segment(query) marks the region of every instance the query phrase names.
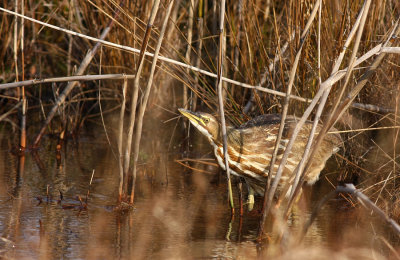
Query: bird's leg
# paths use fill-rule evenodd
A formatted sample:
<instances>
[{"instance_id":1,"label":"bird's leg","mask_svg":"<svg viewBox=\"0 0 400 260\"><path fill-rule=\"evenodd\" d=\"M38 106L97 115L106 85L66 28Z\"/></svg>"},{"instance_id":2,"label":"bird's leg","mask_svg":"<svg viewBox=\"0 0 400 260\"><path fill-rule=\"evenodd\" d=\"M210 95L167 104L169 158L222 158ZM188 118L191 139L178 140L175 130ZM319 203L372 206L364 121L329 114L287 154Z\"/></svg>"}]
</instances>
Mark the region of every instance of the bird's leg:
<instances>
[{"instance_id":1,"label":"bird's leg","mask_svg":"<svg viewBox=\"0 0 400 260\"><path fill-rule=\"evenodd\" d=\"M246 181L246 182L248 190L248 197L247 201L248 207L248 211L252 211L253 210L255 201L254 196L254 190L251 186L247 180Z\"/></svg>"}]
</instances>

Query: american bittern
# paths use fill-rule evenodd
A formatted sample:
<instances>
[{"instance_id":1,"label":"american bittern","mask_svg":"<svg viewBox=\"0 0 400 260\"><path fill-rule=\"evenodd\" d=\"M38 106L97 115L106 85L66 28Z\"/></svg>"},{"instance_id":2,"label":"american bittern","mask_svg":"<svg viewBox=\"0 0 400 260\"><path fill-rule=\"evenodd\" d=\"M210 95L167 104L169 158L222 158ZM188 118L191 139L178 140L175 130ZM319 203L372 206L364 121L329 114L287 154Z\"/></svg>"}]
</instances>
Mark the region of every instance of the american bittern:
<instances>
[{"instance_id":1,"label":"american bittern","mask_svg":"<svg viewBox=\"0 0 400 260\"><path fill-rule=\"evenodd\" d=\"M243 177L250 188L260 195L263 195L269 167L279 129L281 119L279 115L273 114L259 116L236 128L231 126L227 126L227 135L229 164L232 174ZM189 119L190 122L207 138L214 149L214 153L220 166L225 170L225 166L223 156L223 149L220 125L215 117L207 113L199 112L194 112L183 109L179 109L180 113ZM325 167L326 161L337 151L343 142L339 134L327 134L314 156L313 161L305 176L305 181L309 184L313 184L318 180L320 172ZM312 122L307 121L301 129L292 148L285 166L280 182L281 186L293 180L293 172L302 158L312 126ZM295 116L289 116L285 121L285 125L282 138L279 145L278 154L273 170L273 178L279 166L287 144L292 135L297 122ZM317 134L321 129L320 123L317 128Z\"/></svg>"}]
</instances>

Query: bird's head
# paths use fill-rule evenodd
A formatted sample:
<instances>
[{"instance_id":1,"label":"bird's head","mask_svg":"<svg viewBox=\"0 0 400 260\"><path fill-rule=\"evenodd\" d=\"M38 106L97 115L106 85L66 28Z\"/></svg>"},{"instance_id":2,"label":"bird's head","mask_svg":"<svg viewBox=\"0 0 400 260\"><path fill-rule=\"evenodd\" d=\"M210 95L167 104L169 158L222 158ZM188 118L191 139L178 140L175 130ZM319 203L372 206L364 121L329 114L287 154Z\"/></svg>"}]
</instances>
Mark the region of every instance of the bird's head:
<instances>
[{"instance_id":1,"label":"bird's head","mask_svg":"<svg viewBox=\"0 0 400 260\"><path fill-rule=\"evenodd\" d=\"M184 109L180 108L179 111L182 115L189 119L190 122L204 135L211 141L216 141L219 135L219 126L220 126L216 118L210 114L202 112L194 112Z\"/></svg>"}]
</instances>

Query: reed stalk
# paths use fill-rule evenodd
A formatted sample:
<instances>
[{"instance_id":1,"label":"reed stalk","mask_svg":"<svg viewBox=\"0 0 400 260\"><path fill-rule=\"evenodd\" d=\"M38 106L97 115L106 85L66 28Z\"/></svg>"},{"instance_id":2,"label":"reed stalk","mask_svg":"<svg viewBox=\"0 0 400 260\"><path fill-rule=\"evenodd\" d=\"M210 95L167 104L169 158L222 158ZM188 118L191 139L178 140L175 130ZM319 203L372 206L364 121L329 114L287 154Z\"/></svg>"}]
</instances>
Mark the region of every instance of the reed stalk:
<instances>
[{"instance_id":1,"label":"reed stalk","mask_svg":"<svg viewBox=\"0 0 400 260\"><path fill-rule=\"evenodd\" d=\"M67 60L67 75L70 76L71 74L71 62L72 52L73 38L71 34L68 34L68 41ZM72 11L74 7L73 6L73 0L69 0L68 3L68 9L69 7L68 16L68 20L70 29L72 29L73 11Z\"/></svg>"},{"instance_id":2,"label":"reed stalk","mask_svg":"<svg viewBox=\"0 0 400 260\"><path fill-rule=\"evenodd\" d=\"M317 0L303 32L300 39L300 46L290 72L289 81L283 107L282 116L278 134L275 144L273 155L270 164L269 169L268 176L272 176L275 162L283 132L286 118L288 110L291 91L292 87L294 83L296 73L302 50L309 30L318 10L320 7L320 2L321 1ZM279 183L285 164L291 149L290 142L295 143L291 139L288 144L274 179L270 187L265 187L264 199L263 204L263 213L262 217L260 221L259 230L259 239L261 239L264 234L264 228L266 219L269 213L270 209L272 205L272 201Z\"/></svg>"},{"instance_id":3,"label":"reed stalk","mask_svg":"<svg viewBox=\"0 0 400 260\"><path fill-rule=\"evenodd\" d=\"M26 121L28 106L28 102L26 98L24 85L21 88L22 107L21 114L21 123L20 128L21 126L20 139L20 151L24 151L26 147ZM25 42L24 35L25 34L24 27L24 19L25 18L21 17L21 40L20 44L21 54L21 65L22 79L24 82L25 78L25 65L24 46ZM24 15L25 9L24 2L26 1L22 0L21 1L21 14Z\"/></svg>"},{"instance_id":4,"label":"reed stalk","mask_svg":"<svg viewBox=\"0 0 400 260\"><path fill-rule=\"evenodd\" d=\"M193 31L193 27L194 11L195 5L194 0L190 0L189 2L189 6L188 11L189 11L187 25L187 39L186 37L187 43L185 56L185 60L187 64L191 64L191 53L192 45ZM187 109L189 108L189 104L193 102L189 100L189 91L188 87L184 84L183 85L183 106L186 110ZM186 72L189 76L190 72L189 67L188 69L187 67ZM184 120L185 123L188 120Z\"/></svg>"},{"instance_id":5,"label":"reed stalk","mask_svg":"<svg viewBox=\"0 0 400 260\"><path fill-rule=\"evenodd\" d=\"M19 17L15 16L14 24L14 28L13 47L13 53L14 63L15 69L16 81L19 81L18 61L18 18ZM15 13L19 13L18 12L19 1L17 0L14 3L14 7ZM19 96L19 89L18 91L18 98Z\"/></svg>"},{"instance_id":6,"label":"reed stalk","mask_svg":"<svg viewBox=\"0 0 400 260\"><path fill-rule=\"evenodd\" d=\"M221 0L220 5L220 13L219 36L219 48L217 66L217 86L218 100L219 110L221 122L221 128L223 140L223 151L225 160L224 160L227 178L228 190L228 195L231 208L233 216L234 212L234 206L230 174L229 163L228 147L227 140L226 128L224 108L222 84L223 66L224 62L223 60L225 56L224 47L224 28L225 6L225 0Z\"/></svg>"},{"instance_id":7,"label":"reed stalk","mask_svg":"<svg viewBox=\"0 0 400 260\"><path fill-rule=\"evenodd\" d=\"M142 98L141 105L139 109L138 119L136 129L135 136L135 140L133 153L133 157L134 162L132 168L132 174L133 178L132 182L131 197L130 203L134 203L134 195L136 179L136 175L138 159L140 143L142 132L144 114L146 109L151 89L153 84L153 80L158 58L158 54L160 50L170 15L174 1L175 0L171 0L168 5L164 20L162 26L152 62L150 73L144 95Z\"/></svg>"},{"instance_id":8,"label":"reed stalk","mask_svg":"<svg viewBox=\"0 0 400 260\"><path fill-rule=\"evenodd\" d=\"M123 164L123 158L124 160L123 151L123 135L124 123L124 119L126 104L126 96L128 79L126 78L125 78L123 83L122 92L122 101L121 105L119 121L118 134L118 152L119 174L119 192L118 201L121 202L124 191L124 183L127 187L127 176L123 175L125 174Z\"/></svg>"},{"instance_id":9,"label":"reed stalk","mask_svg":"<svg viewBox=\"0 0 400 260\"><path fill-rule=\"evenodd\" d=\"M304 168L304 172L306 172L310 166L313 156L319 145L328 131L332 127L348 108L353 100L355 99L358 94L365 85L369 77L374 73L376 69L382 61L386 53L380 53L371 66L363 75L355 87L350 92L344 100L338 105L336 110L330 114L329 118L323 126L317 138L306 165ZM400 32L399 21L397 21L391 34L388 38L389 39L393 36L397 36ZM290 206L293 202L294 198L293 197L288 205L287 214ZM384 43L384 46L390 46L391 44L389 40ZM362 18L361 23L361 31L365 22ZM304 181L304 173L299 186L299 188ZM368 2L364 6L366 9L368 6ZM357 39L358 39L362 36L358 36Z\"/></svg>"},{"instance_id":10,"label":"reed stalk","mask_svg":"<svg viewBox=\"0 0 400 260\"><path fill-rule=\"evenodd\" d=\"M131 107L129 123L128 130L127 143L125 151L124 166L125 175L127 175L130 165L130 160L132 144L135 122L137 102L138 101L139 83L143 68L144 60L144 54L147 48L155 17L157 13L160 1L156 0L153 5L147 25L145 34L142 43L141 50L139 56L137 68L136 75L134 82L131 100ZM134 191L132 189L130 199L132 204L134 200ZM135 181L136 178L136 172L132 176ZM134 188L134 182L132 186Z\"/></svg>"},{"instance_id":11,"label":"reed stalk","mask_svg":"<svg viewBox=\"0 0 400 260\"><path fill-rule=\"evenodd\" d=\"M196 53L197 53L195 65L199 69L201 65L202 55L203 44L204 28L204 0L198 0L198 16L197 27L198 35ZM195 77L194 96L193 94L192 109L194 111L196 111L197 106L199 81L199 77L196 73Z\"/></svg>"},{"instance_id":12,"label":"reed stalk","mask_svg":"<svg viewBox=\"0 0 400 260\"><path fill-rule=\"evenodd\" d=\"M300 188L302 183L299 184L300 177L303 173L306 161L309 166L311 161L312 160L308 160L310 152L311 147L319 120L327 100L330 90L326 90L324 94L318 107L317 111L307 144L301 161L300 162L295 171L295 177L294 181L289 198L289 202L286 211L287 215L295 198L295 194L297 193ZM364 27L370 4L370 0L366 0L361 11L361 18L352 52L348 69L346 73L345 82L341 89L341 92L337 100L340 100L343 95L352 71L353 71L355 61ZM313 150L316 151L322 139L318 144L313 147ZM329 131L329 129L326 130Z\"/></svg>"}]
</instances>

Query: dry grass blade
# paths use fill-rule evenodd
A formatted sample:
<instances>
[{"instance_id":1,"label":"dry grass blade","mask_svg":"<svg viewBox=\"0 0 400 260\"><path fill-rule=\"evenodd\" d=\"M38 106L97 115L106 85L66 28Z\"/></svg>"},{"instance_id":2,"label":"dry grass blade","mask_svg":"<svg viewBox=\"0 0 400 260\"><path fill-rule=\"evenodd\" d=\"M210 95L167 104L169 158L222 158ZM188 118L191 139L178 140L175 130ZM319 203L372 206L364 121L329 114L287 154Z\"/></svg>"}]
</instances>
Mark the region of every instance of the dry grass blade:
<instances>
[{"instance_id":1,"label":"dry grass blade","mask_svg":"<svg viewBox=\"0 0 400 260\"><path fill-rule=\"evenodd\" d=\"M124 5L111 1L19 1L5 1L0 10L2 21L0 25L0 84L0 110L0 154L5 155L0 167L7 177L0 180L0 194L11 198L0 211L5 217L6 238L12 238L15 247L0 252L4 258L59 258L67 254L74 258L117 258L121 256L140 258L308 258L330 256L334 259L379 257L376 251L390 257L398 257L397 235L378 217L369 217L370 209L364 210L354 195L341 193L327 203L318 200L337 187L337 183L353 183L393 220L400 220L400 153L399 138L400 130L399 39L397 35L398 1L270 1L206 1L202 0L150 1L123 1ZM97 177L90 189L92 207L90 220L100 219L99 223L53 211L57 190L67 192L74 182L88 183L93 167ZM42 149L34 150L33 157L13 158L23 144L21 108L26 108L24 93L28 104L27 134L36 133L66 86L77 80L79 85L62 101L41 142ZM31 219L40 219L40 243L47 239L43 233L61 228L53 223L65 223L65 216L82 235L74 237L75 250L56 247L60 244L70 244L62 229L57 234L57 244L50 241L35 251L35 236L24 236ZM175 112L179 106L197 113L219 114L211 131L176 131L180 119ZM49 214L43 216L43 210L23 210L31 204L23 203L32 191L45 191L48 183L46 199L38 199ZM322 150L335 151L340 145L342 150L326 162L322 171L312 172ZM74 75L88 51L96 44L102 45L82 75ZM216 134L217 145L212 145L218 161L211 161L206 133ZM88 195L71 204L62 202L61 208L86 209ZM225 205L232 198L240 201L240 217L227 218L234 205ZM242 184L235 176L244 177L248 187L249 203L243 203ZM106 40L98 38L112 19L114 24ZM344 141L332 148L326 146L332 136L339 137ZM77 194L89 194L87 185L76 185ZM320 180L312 188L303 186L304 180L312 182L319 176ZM91 225L102 228L99 232L84 233ZM267 243L246 243L259 238L269 238ZM252 195L262 195L266 186L265 200L254 199ZM227 170L228 180L217 171L220 167ZM228 167L220 159L223 155L231 160ZM103 204L114 213L103 215ZM304 187L302 198L296 201L297 192ZM266 210L260 224L261 202ZM279 182L275 194L271 190L275 181ZM228 139L222 152L222 135ZM238 183L240 194L236 196L234 183ZM339 131L329 131L333 124ZM286 165L280 163L288 155ZM266 205L272 194L272 204ZM115 237L111 244L107 237Z\"/></svg>"}]
</instances>

